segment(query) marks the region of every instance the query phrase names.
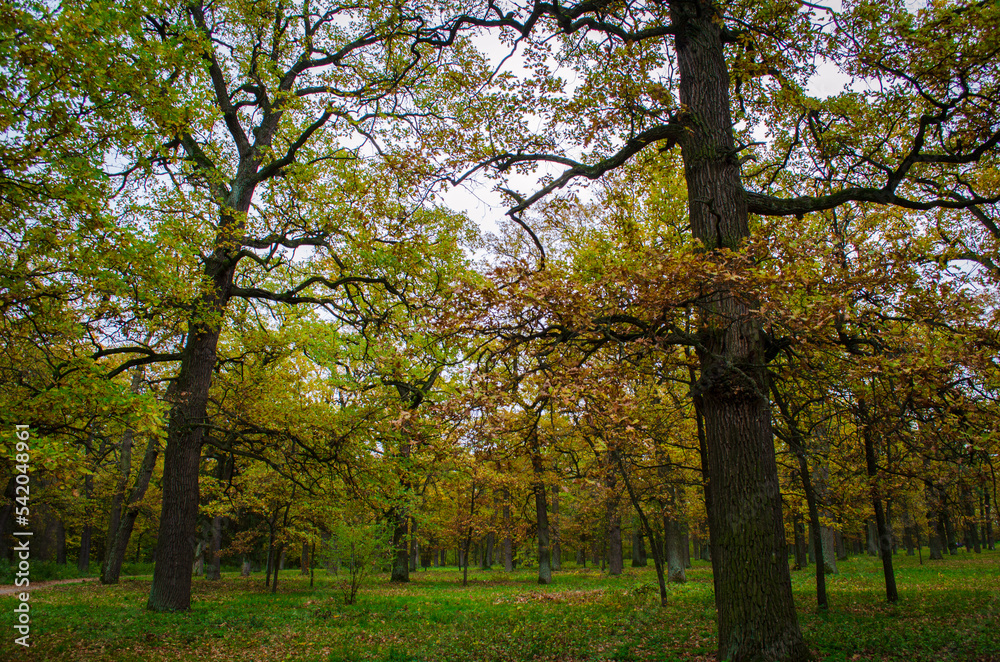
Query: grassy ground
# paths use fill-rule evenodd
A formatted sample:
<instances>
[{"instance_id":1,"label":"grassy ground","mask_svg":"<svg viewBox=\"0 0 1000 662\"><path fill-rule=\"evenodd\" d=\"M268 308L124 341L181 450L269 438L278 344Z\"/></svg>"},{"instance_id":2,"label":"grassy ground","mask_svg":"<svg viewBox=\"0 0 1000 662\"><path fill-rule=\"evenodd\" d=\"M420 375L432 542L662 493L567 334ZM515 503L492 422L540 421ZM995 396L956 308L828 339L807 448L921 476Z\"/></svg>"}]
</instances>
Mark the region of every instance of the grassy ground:
<instances>
[{"instance_id":1,"label":"grassy ground","mask_svg":"<svg viewBox=\"0 0 1000 662\"><path fill-rule=\"evenodd\" d=\"M318 576L315 590L294 570L282 573L277 595L264 592L260 575L245 579L228 574L221 583L195 579L193 610L179 614L151 614L144 609L149 590L150 577L129 578L113 588L92 583L55 586L31 594L31 649L14 645L13 596L0 596L0 660L180 660L421 661L617 660L622 661L714 660L715 628L710 566L699 561L688 571L689 583L669 586L669 607L657 608L653 569L628 569L623 577L612 578L588 568L557 572L553 586L534 585L534 570L470 572L470 585L462 588L456 568L416 572L408 586L390 586L386 577L373 577L355 606L345 606L334 576ZM880 565L873 558L859 557L840 563L840 574L828 578L831 611L817 615L812 570L792 573L801 625L811 646L821 660L955 660L1000 661L1000 551L979 555L961 553L940 563L895 556L901 600L897 606L886 606Z\"/></svg>"}]
</instances>

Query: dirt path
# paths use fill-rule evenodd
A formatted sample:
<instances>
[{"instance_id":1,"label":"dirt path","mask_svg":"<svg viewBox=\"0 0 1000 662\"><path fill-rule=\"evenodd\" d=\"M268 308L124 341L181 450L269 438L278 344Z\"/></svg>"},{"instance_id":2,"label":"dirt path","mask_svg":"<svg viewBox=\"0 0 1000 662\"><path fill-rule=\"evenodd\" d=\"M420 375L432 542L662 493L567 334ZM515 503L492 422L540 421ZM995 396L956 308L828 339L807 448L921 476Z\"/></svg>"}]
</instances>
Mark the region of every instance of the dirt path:
<instances>
[{"instance_id":1,"label":"dirt path","mask_svg":"<svg viewBox=\"0 0 1000 662\"><path fill-rule=\"evenodd\" d=\"M32 582L29 587L0 586L0 595L9 595L27 591L33 591L57 585L92 581L96 581L98 578L77 578L73 579L56 580L40 582Z\"/></svg>"}]
</instances>

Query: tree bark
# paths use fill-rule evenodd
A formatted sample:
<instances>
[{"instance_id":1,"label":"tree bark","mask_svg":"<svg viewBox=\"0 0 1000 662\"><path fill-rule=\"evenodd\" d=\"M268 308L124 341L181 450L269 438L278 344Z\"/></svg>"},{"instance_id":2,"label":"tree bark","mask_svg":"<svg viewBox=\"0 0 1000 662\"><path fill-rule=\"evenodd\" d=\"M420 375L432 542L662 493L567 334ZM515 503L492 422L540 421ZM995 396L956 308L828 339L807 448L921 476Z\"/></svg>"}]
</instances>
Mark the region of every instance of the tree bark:
<instances>
[{"instance_id":1,"label":"tree bark","mask_svg":"<svg viewBox=\"0 0 1000 662\"><path fill-rule=\"evenodd\" d=\"M791 579L786 558L780 494L765 373L766 354L758 323L752 319L752 295L720 289L700 306L699 358L700 377L692 390L701 397L705 428L711 496L708 508L719 637L718 658L734 662L773 660L791 661L812 659L799 627L791 589ZM710 251L725 248L738 250L749 235L748 216L735 145L729 95L730 79L719 27L719 8L704 0L674 0L669 3L680 79L679 100L689 117L688 133L681 142L693 235Z\"/></svg>"}]
</instances>

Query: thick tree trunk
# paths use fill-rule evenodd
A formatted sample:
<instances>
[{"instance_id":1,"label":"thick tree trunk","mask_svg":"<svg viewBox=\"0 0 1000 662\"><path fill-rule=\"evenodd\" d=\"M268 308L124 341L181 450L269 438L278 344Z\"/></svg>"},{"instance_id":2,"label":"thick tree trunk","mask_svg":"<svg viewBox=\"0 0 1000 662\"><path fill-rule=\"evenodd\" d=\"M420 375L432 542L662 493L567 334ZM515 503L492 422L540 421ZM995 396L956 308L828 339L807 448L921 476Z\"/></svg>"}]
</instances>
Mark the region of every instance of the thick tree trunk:
<instances>
[{"instance_id":1,"label":"thick tree trunk","mask_svg":"<svg viewBox=\"0 0 1000 662\"><path fill-rule=\"evenodd\" d=\"M231 292L235 264L229 257L230 248L220 248L209 260L206 271L214 286L195 307L200 313L191 320L178 374L168 390L166 400L172 404L169 415L162 484L163 490L160 524L156 550L153 580L147 607L155 611L176 611L190 609L191 586L200 491L198 479L202 446L207 418L207 404L221 327L218 322L207 323L201 315L222 314ZM220 237L220 246L229 243Z\"/></svg>"},{"instance_id":2,"label":"thick tree trunk","mask_svg":"<svg viewBox=\"0 0 1000 662\"><path fill-rule=\"evenodd\" d=\"M140 505L144 497L154 470L159 449L158 439L151 437L148 442L136 481L130 493L124 514L120 519L118 526L108 544L100 580L102 584L116 584L119 580L122 566L133 529L139 513Z\"/></svg>"},{"instance_id":3,"label":"thick tree trunk","mask_svg":"<svg viewBox=\"0 0 1000 662\"><path fill-rule=\"evenodd\" d=\"M391 519L394 524L392 542L392 547L394 551L390 581L396 583L405 583L409 581L409 561L408 538L408 528L409 518L401 507L397 507L392 510Z\"/></svg>"},{"instance_id":4,"label":"thick tree trunk","mask_svg":"<svg viewBox=\"0 0 1000 662\"><path fill-rule=\"evenodd\" d=\"M692 390L700 396L704 421L711 497L708 508L718 621L719 646L717 658L732 662L811 659L797 621L786 558L780 494L767 393L764 346L758 323L752 319L752 293L719 291L700 307L700 377ZM692 231L707 250L738 249L749 236L749 224L734 138L729 94L730 80L719 28L719 9L709 2L694 0L672 0L670 6L680 80L679 100L689 116L687 134L681 141Z\"/></svg>"}]
</instances>

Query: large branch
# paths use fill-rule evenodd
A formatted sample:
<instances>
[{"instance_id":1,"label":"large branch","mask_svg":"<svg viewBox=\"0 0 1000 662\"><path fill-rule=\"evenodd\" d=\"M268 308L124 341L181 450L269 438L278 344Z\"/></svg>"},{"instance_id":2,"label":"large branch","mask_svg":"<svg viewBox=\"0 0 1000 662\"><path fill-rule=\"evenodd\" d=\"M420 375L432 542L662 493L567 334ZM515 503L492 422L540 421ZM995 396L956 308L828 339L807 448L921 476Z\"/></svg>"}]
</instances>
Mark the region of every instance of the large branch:
<instances>
[{"instance_id":1,"label":"large branch","mask_svg":"<svg viewBox=\"0 0 1000 662\"><path fill-rule=\"evenodd\" d=\"M209 64L209 72L212 82L217 102L222 113L227 127L236 144L240 156L246 156L250 150L249 140L239 121L237 110L232 104L231 99L222 69L217 60L214 49L210 46L206 50L203 57ZM189 7L191 14L196 24L201 31L208 44L211 45L213 36L211 30L206 23L204 8L200 2Z\"/></svg>"},{"instance_id":2,"label":"large branch","mask_svg":"<svg viewBox=\"0 0 1000 662\"><path fill-rule=\"evenodd\" d=\"M95 360L109 356L121 354L138 354L142 356L124 362L106 374L106 378L111 379L133 367L155 363L179 361L183 356L179 353L161 353L147 347L135 346L97 350L90 357Z\"/></svg>"},{"instance_id":3,"label":"large branch","mask_svg":"<svg viewBox=\"0 0 1000 662\"><path fill-rule=\"evenodd\" d=\"M611 0L587 0L572 6L563 6L558 3L535 2L526 18L519 20L513 12L505 13L491 0L485 16L461 15L449 23L426 31L426 36L418 38L418 43L425 43L437 47L451 46L464 27L499 28L510 28L526 38L542 18L552 18L563 34L572 34L582 29L590 30L617 37L625 42L637 42L649 39L659 39L676 34L676 28L668 24L629 31L618 24L604 21L601 14L609 12L617 4Z\"/></svg>"},{"instance_id":4,"label":"large branch","mask_svg":"<svg viewBox=\"0 0 1000 662\"><path fill-rule=\"evenodd\" d=\"M935 209L965 209L973 206L1000 202L1000 194L994 197L957 200L938 199L923 201L905 198L885 189L851 187L823 196L801 196L793 198L780 198L749 191L745 193L749 212L766 216L778 216L799 215L831 209L850 202L864 202L894 206L917 211L927 211Z\"/></svg>"},{"instance_id":5,"label":"large branch","mask_svg":"<svg viewBox=\"0 0 1000 662\"><path fill-rule=\"evenodd\" d=\"M330 290L335 290L350 285L381 285L386 291L395 296L402 298L402 293L386 279L373 277L351 276L345 277L332 281L322 276L315 276L307 279L295 287L284 292L274 292L260 288L244 288L233 286L231 296L247 299L257 299L289 304L307 303L322 304L337 303L332 299L300 294L305 290L314 285L321 285Z\"/></svg>"}]
</instances>

